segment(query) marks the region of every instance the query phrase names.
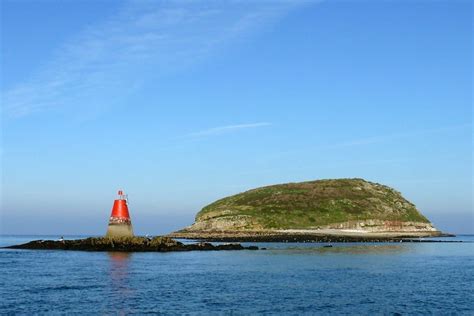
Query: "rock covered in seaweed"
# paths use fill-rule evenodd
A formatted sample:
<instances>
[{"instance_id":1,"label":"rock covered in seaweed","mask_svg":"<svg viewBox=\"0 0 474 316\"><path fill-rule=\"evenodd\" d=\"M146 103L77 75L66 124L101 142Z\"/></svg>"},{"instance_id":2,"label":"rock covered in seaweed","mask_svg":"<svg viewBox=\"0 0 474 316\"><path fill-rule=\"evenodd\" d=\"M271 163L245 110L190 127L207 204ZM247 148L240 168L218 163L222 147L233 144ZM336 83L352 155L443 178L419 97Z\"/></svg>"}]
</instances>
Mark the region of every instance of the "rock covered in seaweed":
<instances>
[{"instance_id":1,"label":"rock covered in seaweed","mask_svg":"<svg viewBox=\"0 0 474 316\"><path fill-rule=\"evenodd\" d=\"M215 245L208 243L184 244L171 238L159 236L154 238L138 237L122 237L118 238L100 237L93 237L84 239L72 240L36 240L25 244L6 247L4 248L19 249L60 250L106 251L141 252L161 252L180 251L203 250L255 250L259 248L253 246L245 247L240 244L231 244Z\"/></svg>"}]
</instances>

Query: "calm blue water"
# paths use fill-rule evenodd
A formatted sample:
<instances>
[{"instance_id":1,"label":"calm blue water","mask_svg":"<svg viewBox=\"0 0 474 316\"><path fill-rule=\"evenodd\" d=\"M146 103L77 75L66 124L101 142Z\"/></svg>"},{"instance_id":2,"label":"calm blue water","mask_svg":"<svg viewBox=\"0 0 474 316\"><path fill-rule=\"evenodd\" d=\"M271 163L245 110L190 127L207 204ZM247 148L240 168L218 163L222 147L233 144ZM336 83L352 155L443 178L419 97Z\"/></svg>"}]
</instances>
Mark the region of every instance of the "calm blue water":
<instances>
[{"instance_id":1,"label":"calm blue water","mask_svg":"<svg viewBox=\"0 0 474 316\"><path fill-rule=\"evenodd\" d=\"M141 314L145 313L190 314L350 314L461 314L472 315L474 311L474 236L461 236L454 239L469 241L464 243L405 243L335 244L333 248L322 248L322 244L270 243L257 245L270 248L263 251L236 251L169 253L111 253L62 251L0 250L0 313L23 314L39 313L84 314ZM16 244L35 239L55 239L59 236L0 236L0 246Z\"/></svg>"}]
</instances>

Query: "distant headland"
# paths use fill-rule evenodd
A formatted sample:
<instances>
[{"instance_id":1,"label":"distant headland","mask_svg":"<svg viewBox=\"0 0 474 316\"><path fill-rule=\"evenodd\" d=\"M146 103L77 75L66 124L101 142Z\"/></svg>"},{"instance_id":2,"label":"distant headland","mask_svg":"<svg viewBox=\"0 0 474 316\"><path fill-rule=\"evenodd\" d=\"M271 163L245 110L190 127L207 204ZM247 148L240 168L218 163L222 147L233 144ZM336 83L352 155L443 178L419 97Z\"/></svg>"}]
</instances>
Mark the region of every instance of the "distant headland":
<instances>
[{"instance_id":1,"label":"distant headland","mask_svg":"<svg viewBox=\"0 0 474 316\"><path fill-rule=\"evenodd\" d=\"M168 236L178 238L201 239L213 240L270 241L292 240L297 241L385 241L403 238L443 236L447 235L436 229L425 216L418 211L414 204L405 199L399 192L387 186L357 178L355 179L333 179L281 184L261 187L221 199L203 208L196 216L194 224Z\"/></svg>"}]
</instances>

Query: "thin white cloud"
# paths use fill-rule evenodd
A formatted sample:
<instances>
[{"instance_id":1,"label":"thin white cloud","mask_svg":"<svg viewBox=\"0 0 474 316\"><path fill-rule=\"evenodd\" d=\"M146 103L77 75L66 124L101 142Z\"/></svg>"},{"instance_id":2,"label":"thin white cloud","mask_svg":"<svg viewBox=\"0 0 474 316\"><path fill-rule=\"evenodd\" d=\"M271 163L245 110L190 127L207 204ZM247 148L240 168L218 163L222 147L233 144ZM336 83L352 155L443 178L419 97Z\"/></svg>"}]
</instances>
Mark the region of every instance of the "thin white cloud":
<instances>
[{"instance_id":1,"label":"thin white cloud","mask_svg":"<svg viewBox=\"0 0 474 316\"><path fill-rule=\"evenodd\" d=\"M270 126L271 124L272 123L264 122L259 122L257 123L239 124L233 125L221 126L207 129L192 133L188 134L187 137L201 137L218 135L226 133L233 132L241 130L257 128L261 127Z\"/></svg>"},{"instance_id":2,"label":"thin white cloud","mask_svg":"<svg viewBox=\"0 0 474 316\"><path fill-rule=\"evenodd\" d=\"M1 91L5 118L19 117L46 110L60 108L75 109L79 112L88 111L99 111L103 108L109 108L135 91L144 82L153 80L167 73L181 70L212 55L230 43L243 36L257 32L262 27L268 25L305 1L213 1L209 2L193 1L130 1L113 16L83 30L74 38L63 44L49 61L43 63L42 68L26 80Z\"/></svg>"}]
</instances>

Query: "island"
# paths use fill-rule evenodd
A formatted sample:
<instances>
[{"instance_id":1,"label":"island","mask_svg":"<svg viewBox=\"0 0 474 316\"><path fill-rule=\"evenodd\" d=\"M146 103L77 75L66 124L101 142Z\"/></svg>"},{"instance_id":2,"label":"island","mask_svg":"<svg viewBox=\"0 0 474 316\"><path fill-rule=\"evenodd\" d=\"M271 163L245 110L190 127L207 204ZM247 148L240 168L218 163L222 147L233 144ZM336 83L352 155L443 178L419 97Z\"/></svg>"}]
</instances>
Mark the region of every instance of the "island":
<instances>
[{"instance_id":1,"label":"island","mask_svg":"<svg viewBox=\"0 0 474 316\"><path fill-rule=\"evenodd\" d=\"M160 252L183 251L206 251L229 250L258 250L258 247L254 246L245 247L240 244L234 244L236 243L215 245L204 242L189 244L185 244L168 237L157 236L153 238L141 237L93 237L84 239L70 240L36 240L24 244L5 247L3 248L16 249L55 250L69 250L92 251L106 251L129 252Z\"/></svg>"},{"instance_id":2,"label":"island","mask_svg":"<svg viewBox=\"0 0 474 316\"><path fill-rule=\"evenodd\" d=\"M290 183L267 186L254 189L218 200L202 209L196 216L192 225L168 235L174 238L194 239L220 241L316 241L327 242L368 241L399 241L409 238L448 236L435 228L431 222L417 210L414 204L405 199L397 190L384 185L356 178L354 179L332 179L295 183Z\"/></svg>"}]
</instances>

